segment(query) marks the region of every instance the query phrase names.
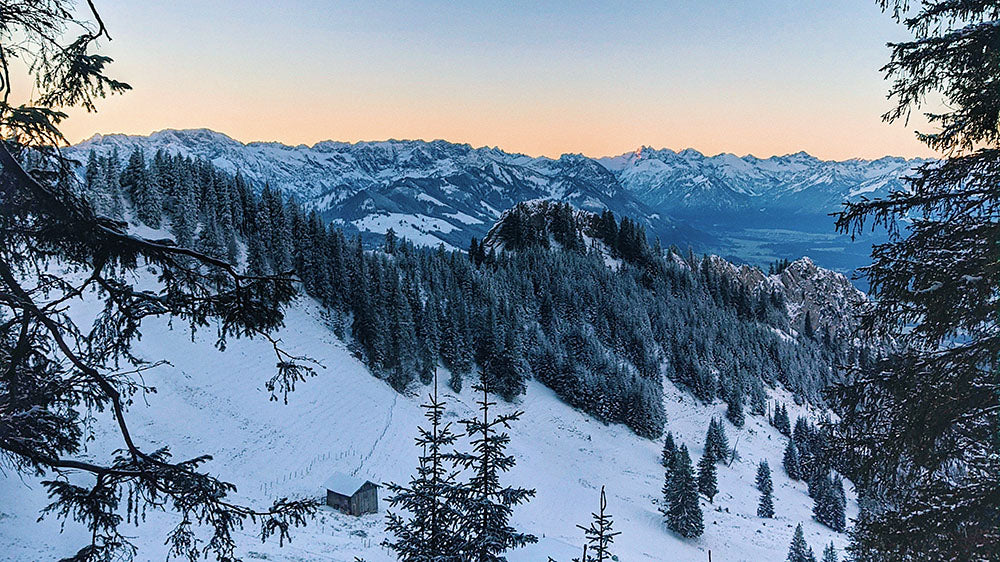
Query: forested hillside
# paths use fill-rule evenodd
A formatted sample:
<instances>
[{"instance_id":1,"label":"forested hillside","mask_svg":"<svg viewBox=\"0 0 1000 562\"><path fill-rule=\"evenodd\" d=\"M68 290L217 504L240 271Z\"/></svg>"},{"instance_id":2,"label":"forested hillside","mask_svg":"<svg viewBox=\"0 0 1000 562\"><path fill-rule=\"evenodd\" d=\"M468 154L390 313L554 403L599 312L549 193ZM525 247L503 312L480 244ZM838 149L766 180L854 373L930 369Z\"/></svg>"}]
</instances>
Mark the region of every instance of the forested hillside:
<instances>
[{"instance_id":1,"label":"forested hillside","mask_svg":"<svg viewBox=\"0 0 1000 562\"><path fill-rule=\"evenodd\" d=\"M737 269L716 258L703 258L647 241L644 227L629 219L572 210L569 205L545 202L521 204L505 214L481 245L473 239L469 253L420 248L388 232L384 244L373 251L338 228L267 187L252 186L238 173L233 176L204 161L159 152L149 159L137 149L121 167L120 155L91 156L81 173L86 194L102 212L119 217L128 212L151 229L167 229L180 245L192 244L207 255L245 266L251 274L295 272L306 291L329 309L332 329L347 340L370 368L402 393L429 382L438 363L450 369L452 388L461 389L464 379L478 367L494 390L508 401L524 393L529 377L543 382L569 403L604 421L624 423L642 436L659 437L665 424L661 377L663 373L704 401L725 400L735 424L747 413L764 413L765 387L782 383L800 399L819 402L821 390L833 379L833 362L852 364L865 359L843 335L850 331L831 324L817 328L810 319L793 316L779 281L748 282Z\"/></svg>"}]
</instances>

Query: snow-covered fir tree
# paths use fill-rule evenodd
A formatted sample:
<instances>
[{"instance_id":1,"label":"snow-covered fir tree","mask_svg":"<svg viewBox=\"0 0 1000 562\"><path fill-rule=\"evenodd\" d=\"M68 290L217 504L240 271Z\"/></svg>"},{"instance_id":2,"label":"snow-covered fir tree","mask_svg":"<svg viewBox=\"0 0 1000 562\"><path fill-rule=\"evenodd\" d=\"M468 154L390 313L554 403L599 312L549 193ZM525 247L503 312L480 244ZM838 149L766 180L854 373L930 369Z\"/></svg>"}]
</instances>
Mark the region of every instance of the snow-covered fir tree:
<instances>
[{"instance_id":1,"label":"snow-covered fir tree","mask_svg":"<svg viewBox=\"0 0 1000 562\"><path fill-rule=\"evenodd\" d=\"M162 220L162 206L161 197L155 182L150 178L150 173L146 166L144 154L141 149L137 148L132 153L120 177L121 188L127 193L135 211L137 219L151 228L159 228Z\"/></svg>"},{"instance_id":2,"label":"snow-covered fir tree","mask_svg":"<svg viewBox=\"0 0 1000 562\"><path fill-rule=\"evenodd\" d=\"M756 485L757 489L760 493L760 497L757 512L758 516L764 518L773 518L775 514L774 510L773 495L773 486L770 468L766 460L762 460L759 464L756 476Z\"/></svg>"},{"instance_id":3,"label":"snow-covered fir tree","mask_svg":"<svg viewBox=\"0 0 1000 562\"><path fill-rule=\"evenodd\" d=\"M728 442L723 422L712 416L706 435L705 448L705 454L711 458L714 462L720 462L728 459L730 452Z\"/></svg>"},{"instance_id":4,"label":"snow-covered fir tree","mask_svg":"<svg viewBox=\"0 0 1000 562\"><path fill-rule=\"evenodd\" d=\"M677 448L674 441L673 433L668 431L665 437L661 455L661 465L668 468L672 465L675 453Z\"/></svg>"},{"instance_id":5,"label":"snow-covered fir tree","mask_svg":"<svg viewBox=\"0 0 1000 562\"><path fill-rule=\"evenodd\" d=\"M802 478L800 467L799 453L794 440L789 439L784 451L782 464L787 475L793 480L798 480Z\"/></svg>"},{"instance_id":6,"label":"snow-covered fir tree","mask_svg":"<svg viewBox=\"0 0 1000 562\"><path fill-rule=\"evenodd\" d=\"M390 483L386 486L391 495L387 499L390 508L399 508L402 512L386 511L386 531L392 536L383 543L396 554L398 560L410 562L422 561L449 562L461 562L466 538L460 533L464 514L459 508L467 491L457 479L454 464L457 459L449 450L459 438L442 419L445 411L445 403L438 398L436 379L432 392L423 406L429 424L428 428L419 427L415 445L423 452L419 458L416 473L406 485Z\"/></svg>"},{"instance_id":7,"label":"snow-covered fir tree","mask_svg":"<svg viewBox=\"0 0 1000 562\"><path fill-rule=\"evenodd\" d=\"M821 562L839 562L838 554L834 544L831 541L824 549L822 557Z\"/></svg>"},{"instance_id":8,"label":"snow-covered fir tree","mask_svg":"<svg viewBox=\"0 0 1000 562\"><path fill-rule=\"evenodd\" d=\"M736 428L743 427L745 418L744 410L745 394L743 387L743 378L735 365L733 368L724 370L720 377L720 384L722 397L727 404L726 417Z\"/></svg>"},{"instance_id":9,"label":"snow-covered fir tree","mask_svg":"<svg viewBox=\"0 0 1000 562\"><path fill-rule=\"evenodd\" d=\"M718 492L716 469L715 461L706 452L699 460L697 467L697 477L698 489L701 494L708 498L709 502L713 502L713 498Z\"/></svg>"},{"instance_id":10,"label":"snow-covered fir tree","mask_svg":"<svg viewBox=\"0 0 1000 562\"><path fill-rule=\"evenodd\" d=\"M697 480L687 447L682 444L676 453L666 493L664 514L668 528L686 538L700 537L704 530L703 517L698 498L699 493Z\"/></svg>"},{"instance_id":11,"label":"snow-covered fir tree","mask_svg":"<svg viewBox=\"0 0 1000 562\"><path fill-rule=\"evenodd\" d=\"M810 481L810 495L814 498L813 514L817 521L840 533L845 530L846 522L846 498L841 478L832 478L826 473L816 473Z\"/></svg>"},{"instance_id":12,"label":"snow-covered fir tree","mask_svg":"<svg viewBox=\"0 0 1000 562\"><path fill-rule=\"evenodd\" d=\"M515 507L530 500L535 494L536 490L502 485L500 475L507 472L515 465L515 459L504 452L511 438L504 430L523 415L520 411L499 415L491 414L490 408L497 404L490 399L486 382L482 381L475 389L483 394L478 402L480 416L461 421L473 447L469 453L455 456L460 466L471 473L458 504L463 517L460 529L464 559L473 562L503 562L503 553L537 541L536 536L516 530L508 523Z\"/></svg>"},{"instance_id":13,"label":"snow-covered fir tree","mask_svg":"<svg viewBox=\"0 0 1000 562\"><path fill-rule=\"evenodd\" d=\"M791 427L786 405L783 403L776 403L775 410L771 420L771 425L784 435L790 437L791 435Z\"/></svg>"},{"instance_id":14,"label":"snow-covered fir tree","mask_svg":"<svg viewBox=\"0 0 1000 562\"><path fill-rule=\"evenodd\" d=\"M811 549L805 539L802 524L800 523L796 526L786 559L787 562L811 562L809 557L814 556L811 553Z\"/></svg>"}]
</instances>

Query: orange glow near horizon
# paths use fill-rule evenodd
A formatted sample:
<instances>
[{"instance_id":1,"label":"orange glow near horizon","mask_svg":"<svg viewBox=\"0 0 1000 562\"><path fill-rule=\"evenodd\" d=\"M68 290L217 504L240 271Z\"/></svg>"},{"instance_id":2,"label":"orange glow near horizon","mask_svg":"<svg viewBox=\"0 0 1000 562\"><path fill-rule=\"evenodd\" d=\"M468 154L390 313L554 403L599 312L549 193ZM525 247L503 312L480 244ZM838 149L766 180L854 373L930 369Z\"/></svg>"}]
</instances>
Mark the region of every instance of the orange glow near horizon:
<instances>
[{"instance_id":1,"label":"orange glow near horizon","mask_svg":"<svg viewBox=\"0 0 1000 562\"><path fill-rule=\"evenodd\" d=\"M570 108L520 111L487 103L452 112L442 108L374 107L342 111L330 108L330 102L300 103L297 107L263 100L240 100L241 111L214 101L195 106L195 100L168 102L162 98L146 100L141 90L119 99L104 100L96 114L73 112L62 128L68 140L75 144L97 133L119 133L145 135L160 129L209 128L243 142L276 141L289 145L310 144L325 140L352 142L394 139L443 140L477 146L496 146L508 152L555 157L565 153L580 153L593 157L620 155L643 146L675 149L693 148L707 155L726 153L764 157L804 151L822 159L877 158L888 155L932 157L936 154L915 140L912 128L881 123L877 114L868 119L849 114L832 115L825 125L792 116L733 120L696 109L680 111L675 115L636 116L625 110L587 113L582 121Z\"/></svg>"},{"instance_id":2,"label":"orange glow near horizon","mask_svg":"<svg viewBox=\"0 0 1000 562\"><path fill-rule=\"evenodd\" d=\"M272 4L248 0L234 19L231 4L212 0L178 0L167 5L101 0L102 10L115 40L103 46L115 60L111 74L133 85L131 92L101 101L95 115L73 110L62 128L71 143L99 133L147 134L158 129L210 128L242 141L276 141L291 145L330 140L438 139L534 155L580 153L590 156L618 155L643 146L765 157L804 151L823 159L934 156L913 134L914 125L882 123L887 85L877 70L887 56L884 45L899 29L873 6L844 0L799 10L759 0L708 7L698 1L631 7L564 2L559 6L520 5L501 11L490 3L331 4L314 0L292 0L278 12Z\"/></svg>"}]
</instances>

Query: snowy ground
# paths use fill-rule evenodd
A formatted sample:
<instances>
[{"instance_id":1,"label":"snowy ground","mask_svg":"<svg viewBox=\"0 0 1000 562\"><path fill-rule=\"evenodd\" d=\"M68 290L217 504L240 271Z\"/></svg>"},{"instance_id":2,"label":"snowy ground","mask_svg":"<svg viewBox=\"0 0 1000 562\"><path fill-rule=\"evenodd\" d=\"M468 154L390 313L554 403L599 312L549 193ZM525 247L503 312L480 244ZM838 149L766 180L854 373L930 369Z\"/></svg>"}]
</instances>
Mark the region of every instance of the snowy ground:
<instances>
[{"instance_id":1,"label":"snowy ground","mask_svg":"<svg viewBox=\"0 0 1000 562\"><path fill-rule=\"evenodd\" d=\"M207 469L237 484L239 500L262 506L275 496L321 496L321 484L335 471L354 473L376 481L405 481L413 469L417 452L411 441L422 418L419 397L403 397L369 374L325 326L319 308L305 298L293 306L280 336L288 350L309 355L326 366L290 396L289 405L271 401L262 383L273 371L274 357L269 345L261 341L232 341L225 353L213 349L211 329L198 334L193 344L185 330L169 331L164 323L149 323L136 349L147 358L167 358L173 365L159 367L144 376L159 392L137 401L127 414L135 434L148 448L167 443L178 458L209 452L215 457ZM597 507L600 486L607 486L608 508L619 532L614 551L622 561L706 561L710 550L715 561L783 561L796 523L803 522L809 544L819 553L832 539L840 551L846 539L813 521L805 484L791 482L780 469L784 439L760 417L749 417L742 431L725 424L731 445L736 445L740 456L731 467L719 466L719 494L712 505L703 500L706 531L698 540L684 540L667 530L657 509L663 479L659 443L638 438L623 426L606 426L566 406L545 387L533 382L518 406L527 413L513 431L511 449L518 463L507 482L537 488L537 498L516 511L515 526L538 535L541 544L510 554L511 562L544 561L548 555L562 562L579 555L580 529ZM355 518L324 508L306 529L295 531L291 545L261 544L250 527L244 531L241 554L246 559L301 561L353 561L356 555L372 562L394 560L381 546L384 513ZM86 542L86 532L70 522L61 534L57 520L35 521L47 498L38 480L0 471L0 560L19 561L49 560L69 555ZM695 463L701 454L709 416L723 414L723 405L707 407L667 383L668 428L690 448ZM133 530L140 560L164 560L164 535L177 521L169 514L151 513L145 525ZM765 520L756 517L758 494L753 484L757 464L763 457L771 463L777 519ZM457 396L446 394L450 418L464 417L474 406L475 397L468 390ZM91 454L103 454L118 447L115 435L101 426L90 448ZM857 513L852 499L847 517Z\"/></svg>"}]
</instances>

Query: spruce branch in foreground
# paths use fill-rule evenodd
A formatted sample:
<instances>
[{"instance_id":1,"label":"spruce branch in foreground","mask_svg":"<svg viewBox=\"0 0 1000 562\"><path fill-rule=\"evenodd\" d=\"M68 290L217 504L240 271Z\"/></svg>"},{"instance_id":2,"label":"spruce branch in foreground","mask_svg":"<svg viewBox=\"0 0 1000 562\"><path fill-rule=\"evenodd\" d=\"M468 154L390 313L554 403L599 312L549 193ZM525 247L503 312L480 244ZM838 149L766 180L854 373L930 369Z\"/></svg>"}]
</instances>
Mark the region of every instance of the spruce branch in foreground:
<instances>
[{"instance_id":1,"label":"spruce branch in foreground","mask_svg":"<svg viewBox=\"0 0 1000 562\"><path fill-rule=\"evenodd\" d=\"M235 560L234 532L248 523L258 524L261 540L276 535L281 543L289 539L289 528L304 525L316 504L310 500L277 499L269 508L253 509L230 500L236 487L203 471L210 454L175 461L166 447L149 450L134 436L128 423L126 407L136 394L150 391L136 375L159 362L146 362L131 353L143 321L157 316L184 320L192 330L214 324L220 349L228 338L262 336L272 344L277 360L277 374L265 384L274 394L284 395L313 371L308 362L284 352L271 333L282 325L283 307L296 293L290 277L245 276L233 264L166 240L153 240L130 234L125 224L97 215L88 201L77 194L67 160L59 154L61 109L77 105L93 111L96 99L129 88L103 74L110 58L89 52L98 38L109 36L93 4L88 2L90 21L75 18L72 3L62 0L4 1L0 1L0 95L0 183L0 462L19 474L40 476L52 502L42 513L78 522L90 531L90 541L67 560L96 561L130 558L138 552L121 530L122 523L141 524L147 511L171 511L179 520L166 539L170 555L191 559L211 555L221 560ZM82 456L92 419L106 415L121 439L121 449L103 461ZM14 106L11 59L23 60L36 97ZM86 294L104 304L90 330L76 324L70 308ZM77 39L61 44L61 37L77 28L83 31ZM153 271L156 276L138 275L140 269ZM32 161L30 174L21 164Z\"/></svg>"}]
</instances>

